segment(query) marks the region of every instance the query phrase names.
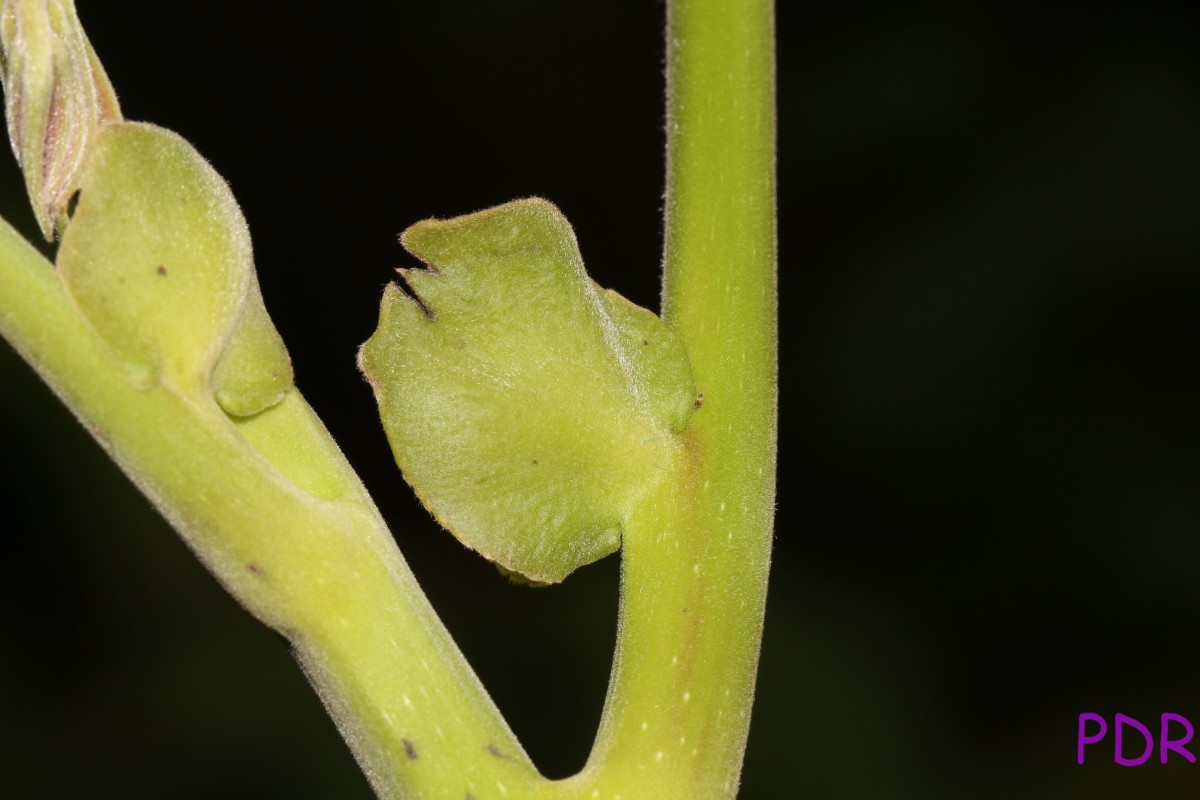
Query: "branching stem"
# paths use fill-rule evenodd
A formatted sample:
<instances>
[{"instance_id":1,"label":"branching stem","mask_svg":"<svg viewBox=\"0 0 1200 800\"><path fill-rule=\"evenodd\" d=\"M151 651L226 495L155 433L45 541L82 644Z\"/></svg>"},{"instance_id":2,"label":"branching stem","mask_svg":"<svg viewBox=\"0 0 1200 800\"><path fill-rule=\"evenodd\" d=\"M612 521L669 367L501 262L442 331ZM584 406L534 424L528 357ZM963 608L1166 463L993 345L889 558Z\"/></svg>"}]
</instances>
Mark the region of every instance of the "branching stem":
<instances>
[{"instance_id":1,"label":"branching stem","mask_svg":"<svg viewBox=\"0 0 1200 800\"><path fill-rule=\"evenodd\" d=\"M256 616L286 636L381 798L458 796L502 783L518 794L542 782L424 596L363 488L313 412L296 392L259 416L235 424L210 397L198 398L164 382L134 382L75 307L53 268L5 222L0 221L0 330L178 530L225 587Z\"/></svg>"},{"instance_id":2,"label":"branching stem","mask_svg":"<svg viewBox=\"0 0 1200 800\"><path fill-rule=\"evenodd\" d=\"M227 589L256 616L286 636L382 799L402 798L729 798L735 793L748 729L765 602L773 512L776 417L776 344L773 19L770 0L671 0L668 15L668 169L663 311L684 339L702 399L674 462L661 465L667 478L643 497L624 536L621 622L609 696L592 756L582 774L563 781L545 781L534 769L421 592L360 482L298 392L252 418L231 419L200 386L176 387L166 376L132 376L76 306L56 271L6 224L0 221L0 330L166 516Z\"/></svg>"}]
</instances>

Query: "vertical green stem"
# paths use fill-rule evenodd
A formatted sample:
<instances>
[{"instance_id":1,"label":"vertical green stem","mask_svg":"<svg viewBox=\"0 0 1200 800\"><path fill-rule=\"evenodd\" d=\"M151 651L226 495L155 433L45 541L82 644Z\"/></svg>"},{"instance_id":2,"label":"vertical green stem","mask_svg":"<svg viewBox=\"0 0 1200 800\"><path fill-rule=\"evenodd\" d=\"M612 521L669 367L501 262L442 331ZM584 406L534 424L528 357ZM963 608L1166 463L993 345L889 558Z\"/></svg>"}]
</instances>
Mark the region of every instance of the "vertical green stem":
<instances>
[{"instance_id":1,"label":"vertical green stem","mask_svg":"<svg viewBox=\"0 0 1200 800\"><path fill-rule=\"evenodd\" d=\"M748 729L762 629L773 517L777 389L774 69L772 4L767 0L671 0L668 13L668 153L663 315L684 337L704 401L689 430L686 451L675 478L645 500L635 524L625 532L621 622L612 685L593 757L583 777L601 790L596 796L641 797L652 785L655 797L730 798L736 791Z\"/></svg>"}]
</instances>

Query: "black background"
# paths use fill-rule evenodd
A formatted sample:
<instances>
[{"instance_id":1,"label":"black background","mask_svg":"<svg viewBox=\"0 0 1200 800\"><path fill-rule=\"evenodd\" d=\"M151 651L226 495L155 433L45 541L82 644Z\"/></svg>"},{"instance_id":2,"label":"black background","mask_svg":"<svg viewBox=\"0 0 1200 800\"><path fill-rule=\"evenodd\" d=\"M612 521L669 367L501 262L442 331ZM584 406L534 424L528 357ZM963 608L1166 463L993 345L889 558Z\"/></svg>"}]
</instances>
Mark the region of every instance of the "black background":
<instances>
[{"instance_id":1,"label":"black background","mask_svg":"<svg viewBox=\"0 0 1200 800\"><path fill-rule=\"evenodd\" d=\"M1172 798L1196 795L1200 764L1115 768L1106 745L1075 765L1077 714L1125 712L1152 724L1166 710L1200 721L1197 570L1200 565L1200 364L1196 320L1200 288L1200 24L1182 5L1086 3L781 3L778 13L782 386L778 521L763 659L742 791L743 798ZM428 520L396 471L353 354L374 327L381 288L407 259L394 234L418 218L455 215L533 193L553 199L573 222L592 276L645 306L657 307L662 173L662 3L648 2L172 2L80 0L80 12L129 116L182 132L230 182L249 220L266 304L290 348L300 386L366 481L427 592L540 768L557 777L583 765L603 699L615 629L617 560L611 557L547 591L512 587ZM0 355L0 791L12 798L369 798L368 786L281 643L232 602L8 347ZM26 232L33 230L14 165L2 160L0 211Z\"/></svg>"}]
</instances>

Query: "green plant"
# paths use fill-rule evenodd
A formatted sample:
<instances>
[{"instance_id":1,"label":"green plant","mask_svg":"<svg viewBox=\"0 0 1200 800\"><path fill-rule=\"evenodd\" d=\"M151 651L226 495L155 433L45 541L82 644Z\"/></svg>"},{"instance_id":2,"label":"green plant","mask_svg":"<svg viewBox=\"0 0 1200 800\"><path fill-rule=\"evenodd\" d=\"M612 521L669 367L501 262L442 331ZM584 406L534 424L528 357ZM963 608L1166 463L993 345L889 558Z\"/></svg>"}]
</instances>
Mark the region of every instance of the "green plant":
<instances>
[{"instance_id":1,"label":"green plant","mask_svg":"<svg viewBox=\"0 0 1200 800\"><path fill-rule=\"evenodd\" d=\"M7 93L17 146L43 230L61 229L56 271L6 227L0 266L6 301L0 309L0 328L172 521L214 573L249 610L287 636L381 796L478 796L723 796L733 792L745 739L764 599L773 486L774 410L774 235L770 7L761 1L730 8L681 1L670 9L671 130L664 314L679 340L654 317L594 289L576 268L569 231L544 204L529 203L409 233L439 259L489 259L497 231L466 231L440 241L436 232L528 216L548 232L521 228L519 246L576 278L547 295L559 306L572 296L598 325L587 337L594 366L551 384L598 402L593 410L568 409L600 427L580 464L610 463L596 475L622 474L582 507L578 497L596 482L579 482L561 502L583 531L603 534L588 548L530 496L543 485L526 475L504 494L523 496L498 515L478 493L450 500L442 513L437 498L463 483L463 468L429 478L434 512L470 518L450 526L489 556L536 580L552 580L616 545L611 532L620 527L625 572L621 637L608 706L590 765L576 778L550 784L536 775L408 573L370 500L292 383L286 354L267 317L250 266L248 236L226 187L183 140L151 126L122 123L68 5L20 2L6 14ZM545 512L552 531L565 535L550 552L581 551L565 562L522 551L518 530L499 542L485 541L499 521ZM474 468L491 449L485 472L515 477L529 435L492 444L466 441L458 462ZM398 456L419 449L435 472L449 463L420 440L429 433L388 424ZM430 370L422 387L432 398L483 387L473 366L457 386ZM63 137L55 92L77 100L89 123ZM402 344L379 350L374 381L407 353ZM662 361L640 355L636 333L667 350ZM560 432L546 443L558 452L581 438ZM576 387L596 375L595 363L613 367L598 384ZM415 291L428 300L430 279L412 275ZM520 413L512 398L487 414ZM393 291L392 309L415 309ZM649 442L655 448L644 458L628 452ZM30 21L46 20L44 29L13 27ZM81 186L78 205L68 213L69 198Z\"/></svg>"}]
</instances>

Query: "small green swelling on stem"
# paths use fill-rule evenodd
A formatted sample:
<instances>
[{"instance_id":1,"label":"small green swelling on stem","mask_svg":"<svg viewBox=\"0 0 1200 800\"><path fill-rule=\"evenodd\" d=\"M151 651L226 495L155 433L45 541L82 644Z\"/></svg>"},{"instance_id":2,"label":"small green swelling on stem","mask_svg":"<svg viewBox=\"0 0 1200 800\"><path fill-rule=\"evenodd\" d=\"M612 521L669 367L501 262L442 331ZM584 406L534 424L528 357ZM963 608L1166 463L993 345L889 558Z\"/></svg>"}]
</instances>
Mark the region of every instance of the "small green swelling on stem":
<instances>
[{"instance_id":1,"label":"small green swelling on stem","mask_svg":"<svg viewBox=\"0 0 1200 800\"><path fill-rule=\"evenodd\" d=\"M621 548L623 563L621 622L609 696L592 756L582 773L563 781L545 781L530 762L420 590L365 489L294 384L289 358L259 292L245 221L224 182L182 137L154 126L124 120L69 0L0 0L0 39L9 129L43 233L60 238L54 265L0 222L0 332L47 382L240 603L287 639L380 798L723 798L735 795L753 691L769 551L774 455L774 220L770 3L675 0L668 16L670 113L665 320L595 285L585 273L570 225L549 202L531 198L453 220L418 222L401 241L428 268L407 270L383 295L379 328L359 353L398 463L419 498L456 537L510 574L544 585Z\"/></svg>"}]
</instances>

